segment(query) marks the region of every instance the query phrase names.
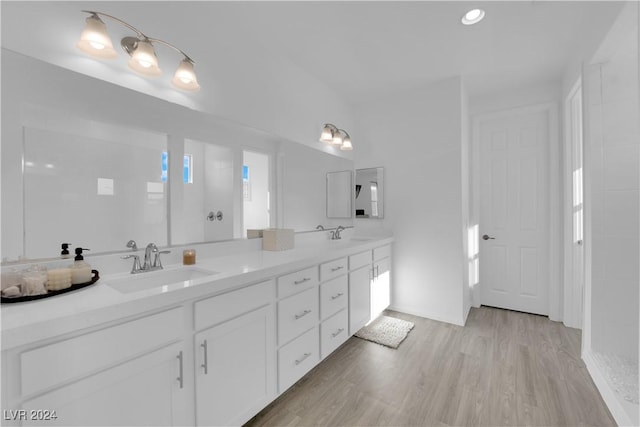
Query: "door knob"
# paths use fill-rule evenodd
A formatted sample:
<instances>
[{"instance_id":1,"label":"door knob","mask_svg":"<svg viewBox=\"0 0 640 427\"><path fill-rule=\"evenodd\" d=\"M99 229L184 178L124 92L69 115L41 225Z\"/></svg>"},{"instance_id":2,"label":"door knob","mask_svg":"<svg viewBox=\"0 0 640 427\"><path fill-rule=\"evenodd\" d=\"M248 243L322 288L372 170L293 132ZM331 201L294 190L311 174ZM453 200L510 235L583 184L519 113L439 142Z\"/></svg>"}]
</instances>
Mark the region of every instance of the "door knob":
<instances>
[{"instance_id":1,"label":"door knob","mask_svg":"<svg viewBox=\"0 0 640 427\"><path fill-rule=\"evenodd\" d=\"M490 236L486 234L482 236L482 239L484 240L488 240L492 239L491 240L495 239L494 237L490 237Z\"/></svg>"}]
</instances>

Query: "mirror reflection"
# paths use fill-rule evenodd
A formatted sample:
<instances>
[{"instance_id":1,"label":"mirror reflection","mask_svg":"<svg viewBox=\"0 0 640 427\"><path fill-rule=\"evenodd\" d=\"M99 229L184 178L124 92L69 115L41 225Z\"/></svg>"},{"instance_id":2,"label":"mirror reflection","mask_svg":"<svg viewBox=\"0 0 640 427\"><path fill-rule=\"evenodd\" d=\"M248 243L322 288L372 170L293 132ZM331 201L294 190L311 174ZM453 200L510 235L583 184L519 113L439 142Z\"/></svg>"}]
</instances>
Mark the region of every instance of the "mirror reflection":
<instances>
[{"instance_id":1,"label":"mirror reflection","mask_svg":"<svg viewBox=\"0 0 640 427\"><path fill-rule=\"evenodd\" d=\"M355 183L355 218L366 218L379 219L384 218L384 177L382 166L377 168L357 169Z\"/></svg>"},{"instance_id":2,"label":"mirror reflection","mask_svg":"<svg viewBox=\"0 0 640 427\"><path fill-rule=\"evenodd\" d=\"M331 172L327 173L326 187L327 207L327 218L352 218L351 200L352 178L352 172L348 169L347 171Z\"/></svg>"},{"instance_id":3,"label":"mirror reflection","mask_svg":"<svg viewBox=\"0 0 640 427\"><path fill-rule=\"evenodd\" d=\"M160 245L167 245L167 206L166 177L162 175L162 168L167 159L166 139L160 135L138 133L135 139L112 141L97 138L87 134L79 135L59 131L36 129L27 126L24 130L24 227L25 253L29 258L54 257L62 242L79 243L95 252L101 252L123 247L132 235L137 235L141 241L153 241Z\"/></svg>"},{"instance_id":4,"label":"mirror reflection","mask_svg":"<svg viewBox=\"0 0 640 427\"><path fill-rule=\"evenodd\" d=\"M1 237L3 261L57 257L63 242L92 249L88 256L106 252L127 250L125 246L130 239L142 245L152 242L160 247L243 238L248 228L280 227L303 231L314 230L318 224L331 227L352 225L349 220L327 219L326 176L327 172L353 170L353 161L327 152L322 143L312 146L285 140L269 133L209 115L191 112L172 103L122 88L112 90L114 85L56 68L61 78L82 83L88 90L67 91L55 86L32 88L30 81L14 74L12 91L2 91L3 118L20 119L2 121L2 195L3 217ZM107 103L92 94L100 93L111 100Z\"/></svg>"}]
</instances>

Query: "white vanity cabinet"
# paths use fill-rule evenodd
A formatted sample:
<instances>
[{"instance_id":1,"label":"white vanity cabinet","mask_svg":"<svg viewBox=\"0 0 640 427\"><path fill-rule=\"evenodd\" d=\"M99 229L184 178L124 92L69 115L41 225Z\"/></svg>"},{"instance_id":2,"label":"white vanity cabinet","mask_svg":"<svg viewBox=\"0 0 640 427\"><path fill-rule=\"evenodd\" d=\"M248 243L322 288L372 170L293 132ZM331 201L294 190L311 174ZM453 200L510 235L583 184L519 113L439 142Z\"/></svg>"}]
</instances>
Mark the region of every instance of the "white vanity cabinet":
<instances>
[{"instance_id":1,"label":"white vanity cabinet","mask_svg":"<svg viewBox=\"0 0 640 427\"><path fill-rule=\"evenodd\" d=\"M357 268L349 272L349 334L352 335L369 322L370 318L370 298L371 264Z\"/></svg>"},{"instance_id":2,"label":"white vanity cabinet","mask_svg":"<svg viewBox=\"0 0 640 427\"><path fill-rule=\"evenodd\" d=\"M196 426L242 425L271 401L276 396L275 325L273 302L275 294L275 283L271 280L225 294L212 297L195 303L196 329L216 324L195 334Z\"/></svg>"},{"instance_id":3,"label":"white vanity cabinet","mask_svg":"<svg viewBox=\"0 0 640 427\"><path fill-rule=\"evenodd\" d=\"M378 317L390 304L391 278L391 251L390 244L373 250L373 260L371 286L371 319Z\"/></svg>"},{"instance_id":4,"label":"white vanity cabinet","mask_svg":"<svg viewBox=\"0 0 640 427\"><path fill-rule=\"evenodd\" d=\"M352 335L369 322L379 316L390 304L391 278L391 245L385 245L370 250L349 256L349 334Z\"/></svg>"},{"instance_id":5,"label":"white vanity cabinet","mask_svg":"<svg viewBox=\"0 0 640 427\"><path fill-rule=\"evenodd\" d=\"M181 342L145 354L132 360L46 393L23 403L21 409L26 410L26 421L21 425L40 425L81 426L104 425L120 426L131 425L149 425L160 426L183 425L188 421L191 410L184 388L184 349ZM39 419L39 417L48 417L47 413L56 417L55 419Z\"/></svg>"},{"instance_id":6,"label":"white vanity cabinet","mask_svg":"<svg viewBox=\"0 0 640 427\"><path fill-rule=\"evenodd\" d=\"M91 426L100 425L176 425L189 423L191 410L185 382L186 356L185 347L181 339L184 313L180 307L169 310L21 351L6 354L18 371L5 380L19 384L20 396L5 396L4 401L11 402L7 410L24 409L23 420L9 420L8 424L37 425ZM46 411L55 411L55 419L50 412L48 420L37 418L48 415Z\"/></svg>"},{"instance_id":7,"label":"white vanity cabinet","mask_svg":"<svg viewBox=\"0 0 640 427\"><path fill-rule=\"evenodd\" d=\"M135 293L125 295L116 303L79 314L69 313L46 324L41 320L25 326L16 320L25 318L23 311L13 319L9 346L3 340L1 393L4 425L129 426L152 425L241 425L245 423L334 351L374 316L389 305L391 246L370 244L343 246L310 257L303 251L305 262L284 256L282 264L268 265L263 270L206 282L136 300ZM53 314L68 311L64 297L46 303ZM48 309L36 302L25 310ZM85 295L90 298L101 295L88 288Z\"/></svg>"}]
</instances>

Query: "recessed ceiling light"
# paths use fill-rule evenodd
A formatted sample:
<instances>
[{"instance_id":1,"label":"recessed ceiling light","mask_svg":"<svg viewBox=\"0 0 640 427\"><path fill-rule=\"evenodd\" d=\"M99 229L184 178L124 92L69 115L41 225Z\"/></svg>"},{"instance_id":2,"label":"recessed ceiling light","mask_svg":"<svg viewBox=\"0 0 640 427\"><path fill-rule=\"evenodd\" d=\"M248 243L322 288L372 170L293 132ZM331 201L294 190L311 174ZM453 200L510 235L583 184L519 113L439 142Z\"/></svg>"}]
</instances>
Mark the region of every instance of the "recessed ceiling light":
<instances>
[{"instance_id":1,"label":"recessed ceiling light","mask_svg":"<svg viewBox=\"0 0 640 427\"><path fill-rule=\"evenodd\" d=\"M471 25L475 24L479 22L484 18L485 14L484 10L480 9L475 9L468 11L461 19L462 24L467 25Z\"/></svg>"}]
</instances>

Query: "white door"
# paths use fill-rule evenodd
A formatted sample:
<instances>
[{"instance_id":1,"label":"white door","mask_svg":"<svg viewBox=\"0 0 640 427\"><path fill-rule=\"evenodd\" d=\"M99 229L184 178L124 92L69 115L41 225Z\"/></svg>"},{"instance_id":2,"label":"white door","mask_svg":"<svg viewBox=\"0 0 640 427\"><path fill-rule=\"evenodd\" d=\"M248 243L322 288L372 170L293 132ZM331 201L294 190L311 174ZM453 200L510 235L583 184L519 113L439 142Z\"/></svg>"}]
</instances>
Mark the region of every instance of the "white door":
<instances>
[{"instance_id":1,"label":"white door","mask_svg":"<svg viewBox=\"0 0 640 427\"><path fill-rule=\"evenodd\" d=\"M546 111L530 112L514 111L510 114L486 120L480 123L480 155L481 161L480 208L480 274L481 304L539 314L548 314L549 255L549 160L549 128L548 117Z\"/></svg>"}]
</instances>

